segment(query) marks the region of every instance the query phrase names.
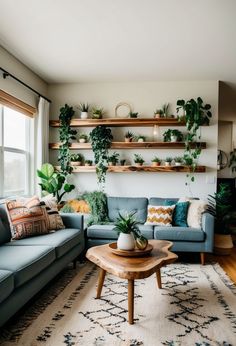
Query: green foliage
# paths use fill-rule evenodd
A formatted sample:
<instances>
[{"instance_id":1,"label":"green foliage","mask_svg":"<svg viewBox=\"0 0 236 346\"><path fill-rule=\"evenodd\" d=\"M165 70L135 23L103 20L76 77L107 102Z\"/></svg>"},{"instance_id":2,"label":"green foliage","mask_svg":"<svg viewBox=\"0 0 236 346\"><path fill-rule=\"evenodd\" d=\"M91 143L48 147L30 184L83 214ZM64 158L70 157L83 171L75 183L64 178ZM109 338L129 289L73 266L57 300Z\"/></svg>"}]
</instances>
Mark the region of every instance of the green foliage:
<instances>
[{"instance_id":1,"label":"green foliage","mask_svg":"<svg viewBox=\"0 0 236 346\"><path fill-rule=\"evenodd\" d=\"M59 149L59 153L58 160L60 162L61 170L62 174L66 176L66 175L71 173L72 172L72 168L70 165L70 150L69 148L71 144L71 140L76 139L77 130L72 130L70 126L71 120L74 113L73 107L69 107L66 103L64 107L60 108L60 112L59 119L60 121L59 136L61 144Z\"/></svg>"},{"instance_id":2,"label":"green foliage","mask_svg":"<svg viewBox=\"0 0 236 346\"><path fill-rule=\"evenodd\" d=\"M84 156L82 154L78 153L79 154L74 154L70 155L70 160L73 162L82 162L84 160Z\"/></svg>"},{"instance_id":3,"label":"green foliage","mask_svg":"<svg viewBox=\"0 0 236 346\"><path fill-rule=\"evenodd\" d=\"M166 157L164 161L167 162L171 163L173 159L172 157Z\"/></svg>"},{"instance_id":4,"label":"green foliage","mask_svg":"<svg viewBox=\"0 0 236 346\"><path fill-rule=\"evenodd\" d=\"M91 166L93 162L92 160L85 160L85 164L90 165Z\"/></svg>"},{"instance_id":5,"label":"green foliage","mask_svg":"<svg viewBox=\"0 0 236 346\"><path fill-rule=\"evenodd\" d=\"M108 158L108 162L111 162L116 164L116 162L117 164L119 160L119 156L120 156L118 152L113 152Z\"/></svg>"},{"instance_id":6,"label":"green foliage","mask_svg":"<svg viewBox=\"0 0 236 346\"><path fill-rule=\"evenodd\" d=\"M83 112L88 112L90 107L91 106L87 103L80 103L79 108L80 111Z\"/></svg>"},{"instance_id":7,"label":"green foliage","mask_svg":"<svg viewBox=\"0 0 236 346\"><path fill-rule=\"evenodd\" d=\"M112 141L113 137L110 129L105 126L101 125L102 126L98 126L91 131L90 135L92 150L93 150L96 167L96 170L98 182L103 190L105 182L107 169L108 155L108 149L110 148Z\"/></svg>"},{"instance_id":8,"label":"green foliage","mask_svg":"<svg viewBox=\"0 0 236 346\"><path fill-rule=\"evenodd\" d=\"M150 161L160 163L161 161L161 159L156 156Z\"/></svg>"},{"instance_id":9,"label":"green foliage","mask_svg":"<svg viewBox=\"0 0 236 346\"><path fill-rule=\"evenodd\" d=\"M133 138L134 136L134 135L131 131L127 131L125 134L125 138Z\"/></svg>"},{"instance_id":10,"label":"green foliage","mask_svg":"<svg viewBox=\"0 0 236 346\"><path fill-rule=\"evenodd\" d=\"M104 115L104 111L103 108L93 108L92 111L92 118L95 119L102 119L103 115Z\"/></svg>"},{"instance_id":11,"label":"green foliage","mask_svg":"<svg viewBox=\"0 0 236 346\"><path fill-rule=\"evenodd\" d=\"M40 185L43 193L45 193L53 194L57 199L58 204L62 199L63 196L67 193L71 192L75 187L75 186L66 182L66 178L65 175L59 172L55 171L53 166L48 163L46 163L42 165L41 170L37 170L37 174L41 181Z\"/></svg>"},{"instance_id":12,"label":"green foliage","mask_svg":"<svg viewBox=\"0 0 236 346\"><path fill-rule=\"evenodd\" d=\"M146 139L147 138L143 135L138 135L133 138L137 141L142 140L144 143Z\"/></svg>"},{"instance_id":13,"label":"green foliage","mask_svg":"<svg viewBox=\"0 0 236 346\"><path fill-rule=\"evenodd\" d=\"M119 212L119 216L117 219L115 223L115 229L118 233L122 233L129 234L133 233L134 235L138 235L139 233L138 227L137 226L138 222L137 222L135 217L134 216L136 212L132 212L134 213L127 214L126 216L122 216Z\"/></svg>"},{"instance_id":14,"label":"green foliage","mask_svg":"<svg viewBox=\"0 0 236 346\"><path fill-rule=\"evenodd\" d=\"M162 109L156 109L154 113L155 114L160 114L161 117L163 114L164 114Z\"/></svg>"},{"instance_id":15,"label":"green foliage","mask_svg":"<svg viewBox=\"0 0 236 346\"><path fill-rule=\"evenodd\" d=\"M82 133L80 134L79 134L78 138L80 139L84 139L87 143L88 139L88 135L86 133Z\"/></svg>"},{"instance_id":16,"label":"green foliage","mask_svg":"<svg viewBox=\"0 0 236 346\"><path fill-rule=\"evenodd\" d=\"M182 163L183 159L183 157L180 157L178 156L174 158L174 161L178 163Z\"/></svg>"},{"instance_id":17,"label":"green foliage","mask_svg":"<svg viewBox=\"0 0 236 346\"><path fill-rule=\"evenodd\" d=\"M108 214L107 202L107 198L106 194L101 191L93 191L95 192L85 193L83 197L89 205L91 212L91 214L88 221L88 226L92 225L93 224L98 224L109 223Z\"/></svg>"},{"instance_id":18,"label":"green foliage","mask_svg":"<svg viewBox=\"0 0 236 346\"><path fill-rule=\"evenodd\" d=\"M140 154L134 154L134 162L137 163L143 164L145 161Z\"/></svg>"},{"instance_id":19,"label":"green foliage","mask_svg":"<svg viewBox=\"0 0 236 346\"><path fill-rule=\"evenodd\" d=\"M226 234L229 233L228 226L230 219L230 213L232 206L231 208L230 201L231 193L229 185L221 183L219 187L219 191L211 195L208 196L208 206L207 210L210 214L214 216L215 220L215 229L216 233L222 234Z\"/></svg>"},{"instance_id":20,"label":"green foliage","mask_svg":"<svg viewBox=\"0 0 236 346\"><path fill-rule=\"evenodd\" d=\"M173 136L177 137L177 141L183 141L183 133L180 131L176 129L168 129L168 130L164 132L163 136L164 138L164 142L169 142L171 141L171 137Z\"/></svg>"},{"instance_id":21,"label":"green foliage","mask_svg":"<svg viewBox=\"0 0 236 346\"><path fill-rule=\"evenodd\" d=\"M74 209L67 203L60 209L60 212L67 213L75 213Z\"/></svg>"},{"instance_id":22,"label":"green foliage","mask_svg":"<svg viewBox=\"0 0 236 346\"><path fill-rule=\"evenodd\" d=\"M129 112L129 117L132 118L137 118L138 116L138 112L131 112L133 111Z\"/></svg>"}]
</instances>

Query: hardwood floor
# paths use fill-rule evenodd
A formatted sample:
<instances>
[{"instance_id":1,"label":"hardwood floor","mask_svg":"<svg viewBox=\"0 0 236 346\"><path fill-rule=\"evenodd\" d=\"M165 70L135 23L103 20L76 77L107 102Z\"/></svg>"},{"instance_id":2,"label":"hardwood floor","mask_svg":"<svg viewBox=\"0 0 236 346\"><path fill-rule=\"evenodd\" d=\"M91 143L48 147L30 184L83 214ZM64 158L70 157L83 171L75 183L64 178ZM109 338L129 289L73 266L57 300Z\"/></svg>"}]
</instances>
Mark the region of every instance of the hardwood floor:
<instances>
[{"instance_id":1,"label":"hardwood floor","mask_svg":"<svg viewBox=\"0 0 236 346\"><path fill-rule=\"evenodd\" d=\"M206 264L207 262L207 261L211 261L218 262L234 283L236 284L236 247L234 247L230 255L228 256L223 256L213 255L208 254L206 257Z\"/></svg>"}]
</instances>

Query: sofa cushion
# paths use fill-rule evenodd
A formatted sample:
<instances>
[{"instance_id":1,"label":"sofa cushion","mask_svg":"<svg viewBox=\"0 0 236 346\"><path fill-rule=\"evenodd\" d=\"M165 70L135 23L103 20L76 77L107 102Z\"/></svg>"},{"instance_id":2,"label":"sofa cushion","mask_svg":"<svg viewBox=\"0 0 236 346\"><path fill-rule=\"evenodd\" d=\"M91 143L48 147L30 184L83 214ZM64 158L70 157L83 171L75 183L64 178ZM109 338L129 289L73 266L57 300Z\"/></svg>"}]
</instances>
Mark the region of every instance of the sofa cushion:
<instances>
[{"instance_id":1,"label":"sofa cushion","mask_svg":"<svg viewBox=\"0 0 236 346\"><path fill-rule=\"evenodd\" d=\"M61 217L58 211L57 204L57 199L51 194L49 194L42 198L41 199L41 205L45 205L47 213L48 221L48 229L51 230L57 230L64 229L65 227L65 225L64 225Z\"/></svg>"},{"instance_id":2,"label":"sofa cushion","mask_svg":"<svg viewBox=\"0 0 236 346\"><path fill-rule=\"evenodd\" d=\"M146 198L141 198L115 197L108 197L107 199L108 211L108 216L111 222L115 222L119 216L119 212L122 215L126 215L127 213L131 213L136 212L135 215L137 222L141 223L145 223L147 216L147 209L148 199Z\"/></svg>"},{"instance_id":3,"label":"sofa cushion","mask_svg":"<svg viewBox=\"0 0 236 346\"><path fill-rule=\"evenodd\" d=\"M154 229L154 239L166 240L175 241L187 241L200 242L205 240L205 233L203 230L194 228L186 227L173 227L169 228L157 226L155 226Z\"/></svg>"},{"instance_id":4,"label":"sofa cushion","mask_svg":"<svg viewBox=\"0 0 236 346\"><path fill-rule=\"evenodd\" d=\"M87 238L106 239L112 239L117 240L118 236L118 232L114 230L115 226L110 224L111 225L93 225L87 228ZM142 225L138 225L138 227L141 233L148 239L153 239L153 228L152 226L144 225L140 224Z\"/></svg>"},{"instance_id":5,"label":"sofa cushion","mask_svg":"<svg viewBox=\"0 0 236 346\"><path fill-rule=\"evenodd\" d=\"M148 205L148 211L147 220L145 224L148 225L157 225L161 226L170 227L172 226L172 218L173 212L175 208L175 205L165 206L160 206Z\"/></svg>"},{"instance_id":6,"label":"sofa cushion","mask_svg":"<svg viewBox=\"0 0 236 346\"><path fill-rule=\"evenodd\" d=\"M188 227L187 221L187 217L189 205L189 203L188 201L184 202L180 202L176 203L175 201L171 200L166 200L165 203L165 205L171 205L175 204L175 208L173 212L173 216L172 223L173 226Z\"/></svg>"},{"instance_id":7,"label":"sofa cushion","mask_svg":"<svg viewBox=\"0 0 236 346\"><path fill-rule=\"evenodd\" d=\"M54 248L49 246L14 246L2 245L0 249L0 257L1 269L12 271L14 275L14 283L15 287L20 286L31 279L51 264L55 260L56 256Z\"/></svg>"},{"instance_id":8,"label":"sofa cushion","mask_svg":"<svg viewBox=\"0 0 236 346\"><path fill-rule=\"evenodd\" d=\"M24 238L38 234L43 234L48 233L48 219L47 215L46 208L40 205L40 202L37 196L29 198L20 198L17 200L13 200L6 202L6 207L8 214L10 222L12 234L12 239L19 239Z\"/></svg>"},{"instance_id":9,"label":"sofa cushion","mask_svg":"<svg viewBox=\"0 0 236 346\"><path fill-rule=\"evenodd\" d=\"M5 270L1 270L0 268L0 303L4 300L10 295L14 288L14 277L12 272Z\"/></svg>"},{"instance_id":10,"label":"sofa cushion","mask_svg":"<svg viewBox=\"0 0 236 346\"><path fill-rule=\"evenodd\" d=\"M10 241L11 237L11 232L8 217L6 209L5 203L1 204L0 205L0 244L2 244L6 242Z\"/></svg>"},{"instance_id":11,"label":"sofa cushion","mask_svg":"<svg viewBox=\"0 0 236 346\"><path fill-rule=\"evenodd\" d=\"M155 197L151 197L149 200L149 204L157 206L162 206L166 205L167 200L168 201L171 201L171 205L175 204L177 203L179 199L177 198L163 198Z\"/></svg>"},{"instance_id":12,"label":"sofa cushion","mask_svg":"<svg viewBox=\"0 0 236 346\"><path fill-rule=\"evenodd\" d=\"M76 245L80 244L83 238L83 231L76 229L63 229L49 234L32 237L10 242L10 243L5 244L11 246L25 246L44 245L54 247L56 251L56 258L60 258Z\"/></svg>"}]
</instances>

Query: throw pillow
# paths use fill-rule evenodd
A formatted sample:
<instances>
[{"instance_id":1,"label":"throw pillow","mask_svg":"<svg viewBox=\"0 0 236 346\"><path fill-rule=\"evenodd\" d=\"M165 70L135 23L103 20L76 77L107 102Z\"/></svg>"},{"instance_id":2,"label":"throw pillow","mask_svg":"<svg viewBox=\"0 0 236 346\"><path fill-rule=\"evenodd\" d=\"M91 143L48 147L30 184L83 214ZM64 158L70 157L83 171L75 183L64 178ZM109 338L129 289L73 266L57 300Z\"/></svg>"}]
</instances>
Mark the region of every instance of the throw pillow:
<instances>
[{"instance_id":1,"label":"throw pillow","mask_svg":"<svg viewBox=\"0 0 236 346\"><path fill-rule=\"evenodd\" d=\"M58 211L57 204L57 199L51 194L50 194L42 198L41 199L41 205L44 205L46 208L48 219L48 225L49 223L48 229L51 230L57 230L64 229L65 227L65 225L64 225L61 217Z\"/></svg>"},{"instance_id":2,"label":"throw pillow","mask_svg":"<svg viewBox=\"0 0 236 346\"><path fill-rule=\"evenodd\" d=\"M201 225L202 215L206 210L207 208L207 204L205 201L199 200L190 200L189 208L188 209L187 222L189 227L196 228L201 228L202 224Z\"/></svg>"},{"instance_id":3,"label":"throw pillow","mask_svg":"<svg viewBox=\"0 0 236 346\"><path fill-rule=\"evenodd\" d=\"M177 203L172 200L166 200L164 204L165 205L173 205L175 202L175 208L173 212L173 220L172 224L173 226L188 227L187 221L187 217L189 205L189 202L177 202Z\"/></svg>"},{"instance_id":4,"label":"throw pillow","mask_svg":"<svg viewBox=\"0 0 236 346\"><path fill-rule=\"evenodd\" d=\"M167 206L158 206L148 205L148 211L147 220L145 224L147 225L151 225L166 226L171 227L172 225L172 216L175 205Z\"/></svg>"},{"instance_id":5,"label":"throw pillow","mask_svg":"<svg viewBox=\"0 0 236 346\"><path fill-rule=\"evenodd\" d=\"M75 212L88 213L90 213L90 209L88 203L84 200L69 200L67 203L72 207Z\"/></svg>"},{"instance_id":6,"label":"throw pillow","mask_svg":"<svg viewBox=\"0 0 236 346\"><path fill-rule=\"evenodd\" d=\"M6 208L8 215L9 220L12 234L12 239L15 240L37 235L49 233L48 228L48 219L46 209L45 207L41 206L40 202L37 196L30 198L21 198L17 200L6 201Z\"/></svg>"}]
</instances>

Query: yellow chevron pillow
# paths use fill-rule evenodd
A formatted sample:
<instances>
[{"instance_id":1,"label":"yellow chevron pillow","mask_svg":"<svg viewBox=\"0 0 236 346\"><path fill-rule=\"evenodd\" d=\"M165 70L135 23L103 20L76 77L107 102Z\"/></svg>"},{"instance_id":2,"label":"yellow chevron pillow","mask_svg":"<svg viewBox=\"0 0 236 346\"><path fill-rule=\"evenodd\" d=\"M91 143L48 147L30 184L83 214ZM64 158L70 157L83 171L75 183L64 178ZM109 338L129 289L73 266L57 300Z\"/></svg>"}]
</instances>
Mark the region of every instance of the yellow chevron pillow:
<instances>
[{"instance_id":1,"label":"yellow chevron pillow","mask_svg":"<svg viewBox=\"0 0 236 346\"><path fill-rule=\"evenodd\" d=\"M172 225L172 217L175 206L176 205L166 206L158 206L148 205L148 212L147 219L145 224L148 225L154 225L171 227Z\"/></svg>"}]
</instances>

